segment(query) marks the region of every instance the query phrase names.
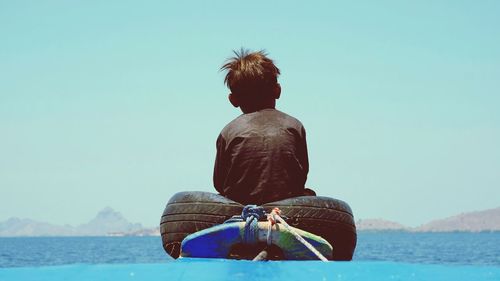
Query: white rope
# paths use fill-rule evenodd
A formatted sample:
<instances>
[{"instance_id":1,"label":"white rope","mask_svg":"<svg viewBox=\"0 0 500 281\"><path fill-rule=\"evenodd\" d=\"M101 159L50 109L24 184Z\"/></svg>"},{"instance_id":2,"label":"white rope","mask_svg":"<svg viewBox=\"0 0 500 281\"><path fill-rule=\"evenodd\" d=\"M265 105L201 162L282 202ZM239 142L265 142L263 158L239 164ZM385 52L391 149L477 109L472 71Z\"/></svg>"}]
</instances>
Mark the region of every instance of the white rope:
<instances>
[{"instance_id":1,"label":"white rope","mask_svg":"<svg viewBox=\"0 0 500 281\"><path fill-rule=\"evenodd\" d=\"M267 241L267 245L270 246L272 245L272 236L271 238L272 232L271 234L272 230L272 224L273 224L270 220L268 223Z\"/></svg>"},{"instance_id":2,"label":"white rope","mask_svg":"<svg viewBox=\"0 0 500 281\"><path fill-rule=\"evenodd\" d=\"M328 259L326 258L315 248L299 234L286 223L284 219L282 219L278 213L274 210L270 214L273 219L274 219L278 221L283 225L284 225L287 230L295 236L295 238L303 244L321 260L328 263Z\"/></svg>"},{"instance_id":3,"label":"white rope","mask_svg":"<svg viewBox=\"0 0 500 281\"><path fill-rule=\"evenodd\" d=\"M254 261L267 261L268 257L268 253L267 249L265 249L261 251L253 260Z\"/></svg>"}]
</instances>

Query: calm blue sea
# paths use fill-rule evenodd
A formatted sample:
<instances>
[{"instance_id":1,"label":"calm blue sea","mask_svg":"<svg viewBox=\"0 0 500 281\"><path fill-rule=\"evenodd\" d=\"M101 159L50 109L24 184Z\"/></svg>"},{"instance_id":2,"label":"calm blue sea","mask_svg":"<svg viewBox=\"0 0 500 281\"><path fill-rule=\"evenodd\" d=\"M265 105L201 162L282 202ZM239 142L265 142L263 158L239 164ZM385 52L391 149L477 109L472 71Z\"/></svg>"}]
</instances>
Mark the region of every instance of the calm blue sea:
<instances>
[{"instance_id":1,"label":"calm blue sea","mask_svg":"<svg viewBox=\"0 0 500 281\"><path fill-rule=\"evenodd\" d=\"M311 280L484 280L500 280L500 232L484 233L420 233L388 232L362 233L358 237L358 244L353 262L342 263L300 262L268 262L260 263L244 261L204 260L188 259L173 261L163 251L160 237L61 237L27 238L0 238L0 281L15 280L150 280L248 280L282 280L286 278L296 280L307 278Z\"/></svg>"},{"instance_id":2,"label":"calm blue sea","mask_svg":"<svg viewBox=\"0 0 500 281\"><path fill-rule=\"evenodd\" d=\"M105 264L160 263L169 260L162 247L160 237L34 237L32 238L0 238L0 267L29 267L53 265L78 264ZM354 257L354 261L388 261L412 263L461 265L485 265L500 266L500 232L468 233L426 233L382 232L366 233L360 232L358 236L358 243Z\"/></svg>"}]
</instances>

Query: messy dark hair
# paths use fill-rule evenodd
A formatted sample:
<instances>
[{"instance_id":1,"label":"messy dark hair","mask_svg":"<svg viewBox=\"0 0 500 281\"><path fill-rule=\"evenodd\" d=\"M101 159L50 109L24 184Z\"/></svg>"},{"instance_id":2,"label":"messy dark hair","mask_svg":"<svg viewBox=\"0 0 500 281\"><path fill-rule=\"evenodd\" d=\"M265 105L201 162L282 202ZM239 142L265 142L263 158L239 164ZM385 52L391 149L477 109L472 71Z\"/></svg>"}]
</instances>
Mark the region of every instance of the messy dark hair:
<instances>
[{"instance_id":1,"label":"messy dark hair","mask_svg":"<svg viewBox=\"0 0 500 281\"><path fill-rule=\"evenodd\" d=\"M268 95L270 91L272 91L277 82L277 78L281 71L275 66L273 61L267 57L267 54L264 50L252 52L243 48L238 51L233 51L235 56L227 60L227 62L220 68L227 71L224 81L233 94L249 98L262 98Z\"/></svg>"}]
</instances>

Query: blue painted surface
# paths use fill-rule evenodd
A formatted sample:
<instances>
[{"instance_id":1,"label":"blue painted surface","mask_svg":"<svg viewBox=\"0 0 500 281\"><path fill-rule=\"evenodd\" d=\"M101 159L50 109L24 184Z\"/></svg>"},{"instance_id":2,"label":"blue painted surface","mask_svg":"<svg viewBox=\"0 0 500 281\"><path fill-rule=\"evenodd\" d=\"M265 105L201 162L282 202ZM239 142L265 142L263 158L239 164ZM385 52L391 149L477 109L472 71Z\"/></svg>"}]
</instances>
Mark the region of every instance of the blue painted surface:
<instances>
[{"instance_id":1,"label":"blue painted surface","mask_svg":"<svg viewBox=\"0 0 500 281\"><path fill-rule=\"evenodd\" d=\"M331 262L325 263L314 261L296 261L262 262L219 260L184 259L160 264L145 264L71 265L66 266L6 268L0 269L0 281L22 281L97 280L146 280L151 281L160 280L164 281L183 280L232 280L308 280L369 281L386 280L451 280L455 281L486 280L500 280L500 267L482 266L454 266L414 264L390 262Z\"/></svg>"},{"instance_id":2,"label":"blue painted surface","mask_svg":"<svg viewBox=\"0 0 500 281\"><path fill-rule=\"evenodd\" d=\"M228 258L232 247L237 244L248 240L248 234L254 232L249 240L255 243L258 243L258 233L262 231L267 234L268 222L256 222L251 225L251 230L247 231L248 224L241 222L226 223L208 228L189 235L182 241L181 250L181 256L185 257L208 258ZM283 227L275 226L272 236L272 243L282 249L285 260L318 260L317 256L299 241L287 230ZM327 258L331 259L332 247L327 241L320 237L298 229L296 229L301 236ZM265 242L265 240L259 242Z\"/></svg>"},{"instance_id":3,"label":"blue painted surface","mask_svg":"<svg viewBox=\"0 0 500 281\"><path fill-rule=\"evenodd\" d=\"M215 226L189 235L183 240L181 248L184 256L195 257L206 257L210 258L223 257L227 257L232 246L242 240L242 232L241 234L239 223L228 223Z\"/></svg>"}]
</instances>

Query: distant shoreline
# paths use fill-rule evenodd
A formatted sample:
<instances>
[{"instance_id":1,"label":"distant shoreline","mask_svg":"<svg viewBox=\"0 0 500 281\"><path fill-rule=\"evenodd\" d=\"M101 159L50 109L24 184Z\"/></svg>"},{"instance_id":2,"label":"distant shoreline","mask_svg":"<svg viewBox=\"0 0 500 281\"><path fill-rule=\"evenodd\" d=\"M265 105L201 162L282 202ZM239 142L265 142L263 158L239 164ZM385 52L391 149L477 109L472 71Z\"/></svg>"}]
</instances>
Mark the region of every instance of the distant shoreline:
<instances>
[{"instance_id":1,"label":"distant shoreline","mask_svg":"<svg viewBox=\"0 0 500 281\"><path fill-rule=\"evenodd\" d=\"M381 219L361 219L356 222L357 231L375 231L382 230L416 232L414 233L423 232L495 232L500 231L500 208L464 213L446 218L442 219L434 220L425 224L415 227L409 227L397 222Z\"/></svg>"},{"instance_id":2,"label":"distant shoreline","mask_svg":"<svg viewBox=\"0 0 500 281\"><path fill-rule=\"evenodd\" d=\"M142 237L160 237L160 227L145 227L138 223L131 223L119 213L108 207L106 207L96 215L96 217L87 223L78 226L64 225L64 226L35 221L30 219L11 218L6 221L0 223L0 237ZM417 227L409 227L397 222L381 219L361 219L356 222L356 226L357 232L397 232L420 233L451 233L455 232L472 233L477 233L500 232L500 206L499 208L459 214L451 217L432 221Z\"/></svg>"}]
</instances>

